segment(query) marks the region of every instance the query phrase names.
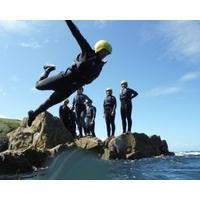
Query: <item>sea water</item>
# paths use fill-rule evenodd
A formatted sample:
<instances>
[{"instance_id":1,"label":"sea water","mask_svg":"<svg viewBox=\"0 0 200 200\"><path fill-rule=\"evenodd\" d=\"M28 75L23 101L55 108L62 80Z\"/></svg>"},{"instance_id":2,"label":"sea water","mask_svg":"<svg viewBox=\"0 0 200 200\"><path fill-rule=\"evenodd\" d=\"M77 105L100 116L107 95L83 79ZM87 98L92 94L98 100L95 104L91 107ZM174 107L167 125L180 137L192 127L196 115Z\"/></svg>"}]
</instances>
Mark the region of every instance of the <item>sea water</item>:
<instances>
[{"instance_id":1,"label":"sea water","mask_svg":"<svg viewBox=\"0 0 200 200\"><path fill-rule=\"evenodd\" d=\"M1 176L0 179L4 179L39 180L200 180L200 152L196 152L192 151L188 152L178 152L173 156L147 158L136 160L111 160L105 161L97 158L92 154L86 153L78 150L71 152L65 152L56 157L49 165L45 168L38 169L32 173L15 175L11 176Z\"/></svg>"}]
</instances>

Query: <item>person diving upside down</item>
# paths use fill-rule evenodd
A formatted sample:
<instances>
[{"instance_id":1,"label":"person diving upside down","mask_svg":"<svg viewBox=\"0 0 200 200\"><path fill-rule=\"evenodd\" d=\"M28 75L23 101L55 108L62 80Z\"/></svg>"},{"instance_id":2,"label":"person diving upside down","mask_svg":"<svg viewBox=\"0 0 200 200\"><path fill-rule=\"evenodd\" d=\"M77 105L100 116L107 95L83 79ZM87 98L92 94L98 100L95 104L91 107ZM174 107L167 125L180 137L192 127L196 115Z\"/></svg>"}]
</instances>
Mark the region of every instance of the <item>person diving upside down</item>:
<instances>
[{"instance_id":1,"label":"person diving upside down","mask_svg":"<svg viewBox=\"0 0 200 200\"><path fill-rule=\"evenodd\" d=\"M52 106L61 102L71 95L73 93L80 87L90 83L98 77L103 67L106 62L102 60L112 52L112 46L105 40L99 40L95 45L94 51L85 38L82 35L74 23L70 20L65 20L66 23L72 34L78 43L81 49L81 53L76 57L74 64L70 67L56 75L51 77L48 77L51 71L55 70L55 65L44 65L44 71L36 83L36 89L41 90L53 90L53 92L47 100L38 107L35 111L31 110L28 113L28 126L31 126L34 120L38 114L45 111Z\"/></svg>"}]
</instances>

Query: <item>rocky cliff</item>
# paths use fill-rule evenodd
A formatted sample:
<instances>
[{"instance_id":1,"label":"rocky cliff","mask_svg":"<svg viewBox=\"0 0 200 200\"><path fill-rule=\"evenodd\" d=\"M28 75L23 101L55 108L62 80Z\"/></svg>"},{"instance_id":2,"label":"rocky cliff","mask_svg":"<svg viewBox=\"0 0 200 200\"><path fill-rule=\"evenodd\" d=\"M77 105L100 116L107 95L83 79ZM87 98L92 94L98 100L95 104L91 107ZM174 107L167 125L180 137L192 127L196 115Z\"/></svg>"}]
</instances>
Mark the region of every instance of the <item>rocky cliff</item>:
<instances>
[{"instance_id":1,"label":"rocky cliff","mask_svg":"<svg viewBox=\"0 0 200 200\"><path fill-rule=\"evenodd\" d=\"M0 153L0 174L12 174L28 172L43 166L48 165L48 161L61 152L66 151L71 151L78 149L87 152L91 152L100 158L105 160L112 159L138 159L146 157L165 155L173 155L173 153L169 152L167 142L156 135L149 137L143 133L128 133L116 137L110 138L103 142L97 138L89 136L80 138L74 140L71 134L63 125L59 118L55 117L48 112L44 112L37 116L31 127L27 127L27 120L25 117L18 128L8 134L8 149Z\"/></svg>"}]
</instances>

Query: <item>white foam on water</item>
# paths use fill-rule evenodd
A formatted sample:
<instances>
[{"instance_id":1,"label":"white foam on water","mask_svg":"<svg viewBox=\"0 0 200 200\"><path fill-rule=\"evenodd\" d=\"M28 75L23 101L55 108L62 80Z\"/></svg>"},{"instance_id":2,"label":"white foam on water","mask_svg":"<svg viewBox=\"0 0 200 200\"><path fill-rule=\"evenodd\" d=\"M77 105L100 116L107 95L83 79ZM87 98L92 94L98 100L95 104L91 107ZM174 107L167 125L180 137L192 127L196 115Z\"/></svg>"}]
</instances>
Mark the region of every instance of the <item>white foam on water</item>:
<instances>
[{"instance_id":1,"label":"white foam on water","mask_svg":"<svg viewBox=\"0 0 200 200\"><path fill-rule=\"evenodd\" d=\"M175 156L200 156L200 151L190 151L188 152L175 152Z\"/></svg>"}]
</instances>

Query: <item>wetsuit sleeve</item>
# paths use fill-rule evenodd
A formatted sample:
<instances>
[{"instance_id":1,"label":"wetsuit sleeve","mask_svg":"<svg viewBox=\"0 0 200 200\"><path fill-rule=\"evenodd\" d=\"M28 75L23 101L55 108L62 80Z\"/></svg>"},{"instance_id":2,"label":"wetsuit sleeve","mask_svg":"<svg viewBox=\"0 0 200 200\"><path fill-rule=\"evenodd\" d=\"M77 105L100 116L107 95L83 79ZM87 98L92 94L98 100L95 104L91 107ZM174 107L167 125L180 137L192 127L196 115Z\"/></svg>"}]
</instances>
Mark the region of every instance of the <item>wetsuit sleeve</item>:
<instances>
[{"instance_id":1,"label":"wetsuit sleeve","mask_svg":"<svg viewBox=\"0 0 200 200\"><path fill-rule=\"evenodd\" d=\"M135 90L129 88L129 90L130 90L132 94L131 95L131 99L136 97L138 94Z\"/></svg>"},{"instance_id":2,"label":"wetsuit sleeve","mask_svg":"<svg viewBox=\"0 0 200 200\"><path fill-rule=\"evenodd\" d=\"M65 20L65 21L71 32L74 37L78 43L81 49L82 53L87 52L93 51L93 50L87 41L82 35L79 30L74 23L70 20Z\"/></svg>"},{"instance_id":3,"label":"wetsuit sleeve","mask_svg":"<svg viewBox=\"0 0 200 200\"><path fill-rule=\"evenodd\" d=\"M93 101L86 95L84 95L84 99L86 100L86 99L91 102Z\"/></svg>"},{"instance_id":4,"label":"wetsuit sleeve","mask_svg":"<svg viewBox=\"0 0 200 200\"><path fill-rule=\"evenodd\" d=\"M115 112L117 104L117 103L115 96L113 100L114 100L113 112Z\"/></svg>"},{"instance_id":5,"label":"wetsuit sleeve","mask_svg":"<svg viewBox=\"0 0 200 200\"><path fill-rule=\"evenodd\" d=\"M105 112L105 100L104 98L103 106L104 114Z\"/></svg>"}]
</instances>

